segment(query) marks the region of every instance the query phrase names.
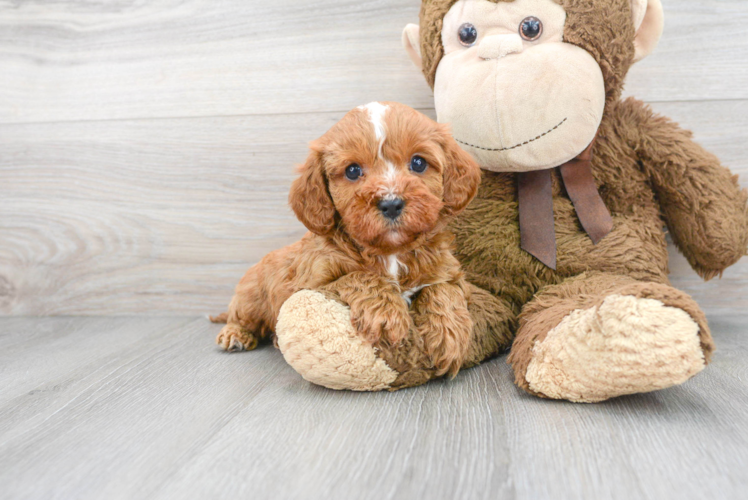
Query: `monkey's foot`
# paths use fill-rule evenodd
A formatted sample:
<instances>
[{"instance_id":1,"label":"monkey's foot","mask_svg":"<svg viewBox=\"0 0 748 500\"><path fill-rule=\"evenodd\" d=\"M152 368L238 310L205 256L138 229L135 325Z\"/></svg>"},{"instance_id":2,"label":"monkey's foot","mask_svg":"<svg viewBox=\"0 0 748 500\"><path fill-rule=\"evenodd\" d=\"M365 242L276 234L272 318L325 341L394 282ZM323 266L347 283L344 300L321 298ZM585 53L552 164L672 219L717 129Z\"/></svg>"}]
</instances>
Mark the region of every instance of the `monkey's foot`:
<instances>
[{"instance_id":1,"label":"monkey's foot","mask_svg":"<svg viewBox=\"0 0 748 500\"><path fill-rule=\"evenodd\" d=\"M705 368L705 357L700 343L699 326L689 314L680 308L667 306L658 300L624 295L610 295L601 304L585 309L578 309L565 316L541 341L535 342L530 353L531 359L523 376L530 391L544 397L581 402L596 402L623 395L653 391L683 383Z\"/></svg>"},{"instance_id":2,"label":"monkey's foot","mask_svg":"<svg viewBox=\"0 0 748 500\"><path fill-rule=\"evenodd\" d=\"M305 290L292 295L282 306L276 327L277 343L287 362L308 381L328 388L361 391L396 390L420 385L439 376L423 337L415 327L411 327L402 341L393 346L384 341L376 345L369 344L353 326L349 307L334 292ZM509 309L487 292L476 288L472 291L469 306L475 327L471 336L468 357L464 367L474 366L489 357L496 355L508 343L510 326L514 320Z\"/></svg>"},{"instance_id":3,"label":"monkey's foot","mask_svg":"<svg viewBox=\"0 0 748 500\"><path fill-rule=\"evenodd\" d=\"M326 296L320 292L305 290L296 293L283 304L276 327L276 336L278 345L286 360L303 378L315 384L334 389L345 389L359 391L377 391L391 388L399 374L388 366L386 362L378 356L377 349L363 340L353 327L349 308L341 303Z\"/></svg>"}]
</instances>

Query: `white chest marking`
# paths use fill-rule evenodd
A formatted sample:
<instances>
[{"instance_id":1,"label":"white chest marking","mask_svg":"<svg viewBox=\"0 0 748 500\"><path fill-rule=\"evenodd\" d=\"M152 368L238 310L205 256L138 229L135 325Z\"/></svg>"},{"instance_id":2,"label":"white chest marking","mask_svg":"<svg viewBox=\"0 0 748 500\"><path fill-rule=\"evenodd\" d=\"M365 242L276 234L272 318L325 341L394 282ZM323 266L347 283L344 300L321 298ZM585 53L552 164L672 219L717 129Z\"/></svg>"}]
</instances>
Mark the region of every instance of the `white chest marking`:
<instances>
[{"instance_id":1,"label":"white chest marking","mask_svg":"<svg viewBox=\"0 0 748 500\"><path fill-rule=\"evenodd\" d=\"M409 304L407 305L411 305L413 297L419 292L430 285L420 285L404 292L401 295L404 300Z\"/></svg>"},{"instance_id":2,"label":"white chest marking","mask_svg":"<svg viewBox=\"0 0 748 500\"><path fill-rule=\"evenodd\" d=\"M388 108L389 107L377 102L372 102L363 106L359 106L358 109L366 109L368 112L370 121L373 125L376 139L379 141L379 150L377 151L381 157L383 144L386 137L386 133L384 123L384 116Z\"/></svg>"},{"instance_id":3,"label":"white chest marking","mask_svg":"<svg viewBox=\"0 0 748 500\"><path fill-rule=\"evenodd\" d=\"M398 260L396 255L389 255L387 258L387 265L388 273L396 279L398 278L399 274L400 263Z\"/></svg>"}]
</instances>

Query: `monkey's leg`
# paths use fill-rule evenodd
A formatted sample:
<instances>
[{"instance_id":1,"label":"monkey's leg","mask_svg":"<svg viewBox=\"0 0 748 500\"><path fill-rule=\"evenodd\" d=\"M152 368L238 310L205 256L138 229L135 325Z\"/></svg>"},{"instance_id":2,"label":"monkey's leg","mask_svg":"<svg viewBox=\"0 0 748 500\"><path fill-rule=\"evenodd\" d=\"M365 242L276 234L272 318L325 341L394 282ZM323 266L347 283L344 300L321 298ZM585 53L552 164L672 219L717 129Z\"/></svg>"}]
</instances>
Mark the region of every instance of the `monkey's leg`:
<instances>
[{"instance_id":1,"label":"monkey's leg","mask_svg":"<svg viewBox=\"0 0 748 500\"><path fill-rule=\"evenodd\" d=\"M330 388L364 391L393 390L420 385L437 376L421 335L412 327L403 342L391 347L383 343L376 347L364 341L352 326L349 307L332 292L304 290L295 294L283 304L276 328L278 345L288 363L308 381ZM496 355L509 344L516 318L507 304L486 292L470 285L471 293L468 306L474 325L464 369L473 366L490 357Z\"/></svg>"},{"instance_id":2,"label":"monkey's leg","mask_svg":"<svg viewBox=\"0 0 748 500\"><path fill-rule=\"evenodd\" d=\"M562 283L544 288L524 308L520 316L520 326L508 360L515 372L516 383L527 392L543 397L581 402L596 402L622 395L653 391L682 383L701 371L708 362L714 347L704 314L687 294L661 283L642 282L623 276L590 273L577 276Z\"/></svg>"}]
</instances>

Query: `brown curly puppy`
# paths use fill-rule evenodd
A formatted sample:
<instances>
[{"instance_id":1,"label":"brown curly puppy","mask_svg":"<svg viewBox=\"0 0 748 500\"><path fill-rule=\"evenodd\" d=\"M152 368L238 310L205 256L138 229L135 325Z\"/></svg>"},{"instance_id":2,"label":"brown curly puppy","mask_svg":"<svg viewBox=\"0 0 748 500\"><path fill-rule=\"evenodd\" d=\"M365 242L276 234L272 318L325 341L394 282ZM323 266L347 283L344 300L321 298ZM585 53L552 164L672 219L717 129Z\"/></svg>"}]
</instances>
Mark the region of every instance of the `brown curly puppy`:
<instances>
[{"instance_id":1,"label":"brown curly puppy","mask_svg":"<svg viewBox=\"0 0 748 500\"><path fill-rule=\"evenodd\" d=\"M211 320L228 322L216 339L228 351L256 348L259 340L272 336L282 304L294 293L302 289L320 289L338 297L350 306L352 321L358 332L372 344L398 345L414 322L434 366L440 374L456 374L466 355L473 323L467 309L468 290L458 263L450 251L453 237L444 228L453 216L462 211L475 195L482 175L476 162L456 144L448 128L399 103L373 103L354 109L311 146L311 152L289 194L290 205L301 222L310 230L299 242L267 255L247 272L238 285L228 312Z\"/></svg>"}]
</instances>

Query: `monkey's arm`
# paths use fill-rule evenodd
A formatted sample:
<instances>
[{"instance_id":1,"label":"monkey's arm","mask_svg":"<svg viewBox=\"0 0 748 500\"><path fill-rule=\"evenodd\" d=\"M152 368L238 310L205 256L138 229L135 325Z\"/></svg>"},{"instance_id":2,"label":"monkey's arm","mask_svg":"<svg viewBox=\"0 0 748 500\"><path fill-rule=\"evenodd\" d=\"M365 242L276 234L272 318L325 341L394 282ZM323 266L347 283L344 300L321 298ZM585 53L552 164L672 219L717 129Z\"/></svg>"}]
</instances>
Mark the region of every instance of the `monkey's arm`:
<instances>
[{"instance_id":1,"label":"monkey's arm","mask_svg":"<svg viewBox=\"0 0 748 500\"><path fill-rule=\"evenodd\" d=\"M637 129L631 131L639 159L645 171L649 175L664 217L674 242L685 256L694 270L705 279L711 279L745 255L748 244L748 215L746 190L740 188L736 175L720 164L718 159L693 141L691 132L682 129L669 119L655 114L640 102L630 99L623 104L633 108Z\"/></svg>"}]
</instances>

